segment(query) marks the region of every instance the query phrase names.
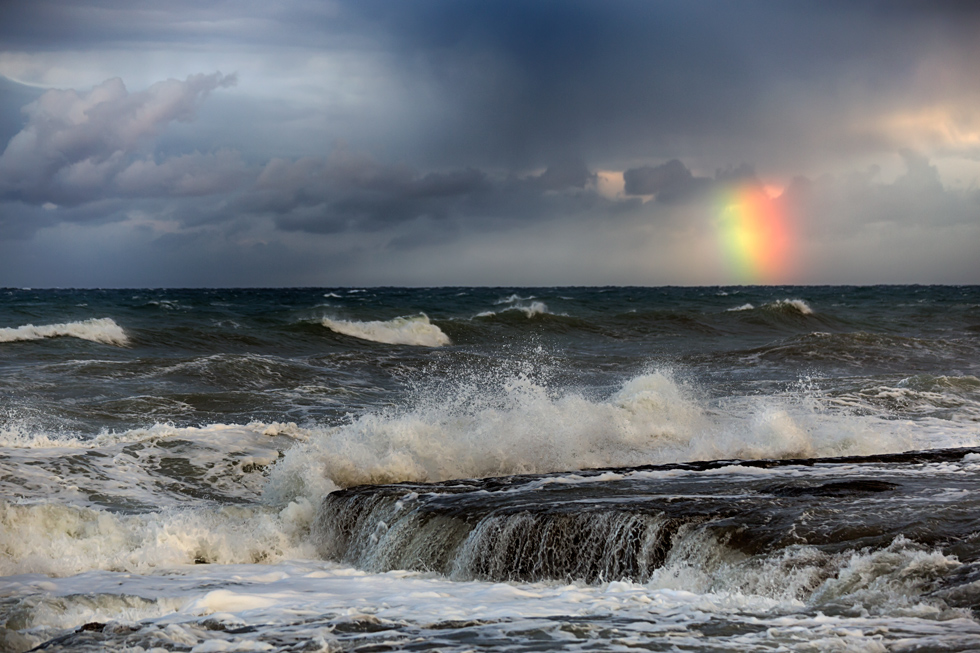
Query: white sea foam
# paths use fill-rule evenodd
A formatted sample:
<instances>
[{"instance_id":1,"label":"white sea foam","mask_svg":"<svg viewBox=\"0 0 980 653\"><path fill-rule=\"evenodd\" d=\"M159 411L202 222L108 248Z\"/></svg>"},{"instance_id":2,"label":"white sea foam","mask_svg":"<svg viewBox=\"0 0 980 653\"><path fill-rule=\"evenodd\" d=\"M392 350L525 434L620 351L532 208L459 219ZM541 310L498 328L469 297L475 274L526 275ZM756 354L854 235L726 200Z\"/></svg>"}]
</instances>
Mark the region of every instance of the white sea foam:
<instances>
[{"instance_id":1,"label":"white sea foam","mask_svg":"<svg viewBox=\"0 0 980 653\"><path fill-rule=\"evenodd\" d=\"M128 345L129 339L125 331L110 318L98 318L83 321L55 324L36 326L32 324L16 327L0 328L0 342L28 341L54 337L73 337L100 343L121 346Z\"/></svg>"},{"instance_id":2,"label":"white sea foam","mask_svg":"<svg viewBox=\"0 0 980 653\"><path fill-rule=\"evenodd\" d=\"M150 428L101 434L93 438L30 432L23 423L0 432L0 496L26 503L58 500L62 503L93 508L102 506L155 508L182 506L189 496L202 494L234 501L252 501L258 497L265 483L265 469L279 458L279 451L308 438L308 433L294 424L257 423L241 426L217 424L199 428L158 424ZM177 474L169 467L179 459L181 472ZM65 467L66 457L72 457L72 465Z\"/></svg>"},{"instance_id":3,"label":"white sea foam","mask_svg":"<svg viewBox=\"0 0 980 653\"><path fill-rule=\"evenodd\" d=\"M0 634L5 650L24 651L94 621L107 624L101 633L109 648L158 647L198 651L267 650L299 641L309 650L330 651L356 647L417 648L425 642L454 653L473 649L472 641L497 641L515 648L543 647L566 650L662 647L664 641L685 650L765 650L882 652L913 647L940 650L975 650L980 640L980 626L970 616L904 595L891 597L892 603L908 602L908 606L894 615L862 603L870 595L854 592L862 615L826 614L797 598L773 597L762 581L773 580L779 588L821 580L807 575L823 563L801 551L796 557L757 571L759 583L741 582L734 586L759 588L762 592L718 589L699 592L654 582L645 585L624 580L600 584L456 582L426 574L405 572L369 573L316 561L291 561L268 565L212 565L177 568L166 574L145 575L98 572L67 578L24 576L11 579L6 594L10 618ZM844 582L856 575L867 583L881 577L861 569L864 562L891 567L894 581L882 585L905 590L902 574L918 566L949 563L896 548L879 555L858 556L841 570Z\"/></svg>"},{"instance_id":4,"label":"white sea foam","mask_svg":"<svg viewBox=\"0 0 980 653\"><path fill-rule=\"evenodd\" d=\"M861 455L977 443L980 437L968 424L955 429L947 422L936 430L876 415L861 415L837 408L805 387L779 396L755 396L712 402L700 397L697 390L677 380L669 371L661 370L631 378L613 395L600 400L572 391L556 392L520 373L496 379L476 378L454 379L450 386L424 390L415 407L368 413L345 425L312 432L309 440L290 449L272 469L265 497L278 505L303 496L315 503L334 488L366 483L440 480L698 460L746 458L802 458L818 456Z\"/></svg>"},{"instance_id":5,"label":"white sea foam","mask_svg":"<svg viewBox=\"0 0 980 653\"><path fill-rule=\"evenodd\" d=\"M763 308L771 310L789 310L797 312L802 315L810 315L815 314L813 310L804 300L798 299L781 299L765 304Z\"/></svg>"},{"instance_id":6,"label":"white sea foam","mask_svg":"<svg viewBox=\"0 0 980 653\"><path fill-rule=\"evenodd\" d=\"M169 300L166 299L162 300L151 300L146 303L150 306L156 306L168 310L173 310L183 308L176 300Z\"/></svg>"},{"instance_id":7,"label":"white sea foam","mask_svg":"<svg viewBox=\"0 0 980 653\"><path fill-rule=\"evenodd\" d=\"M313 514L313 505L303 499L271 509L255 503L266 481L265 469L279 458L279 451L309 435L293 423L253 423L246 426L214 425L203 428L177 428L165 425L119 433L107 433L91 439L19 434L16 442L5 442L0 450L0 572L0 576L18 573L72 574L91 569L130 570L197 562L246 563L312 555L303 538ZM216 501L234 502L222 508ZM208 496L208 504L195 501Z\"/></svg>"},{"instance_id":8,"label":"white sea foam","mask_svg":"<svg viewBox=\"0 0 980 653\"><path fill-rule=\"evenodd\" d=\"M401 317L386 321L372 321L362 322L358 321L336 320L324 318L321 324L335 332L365 340L382 343L439 347L451 344L449 337L436 325L432 324L425 314L415 316Z\"/></svg>"},{"instance_id":9,"label":"white sea foam","mask_svg":"<svg viewBox=\"0 0 980 653\"><path fill-rule=\"evenodd\" d=\"M516 294L512 294L506 298L502 298L494 302L495 305L510 304L527 301L533 300L537 297L531 295L527 297L522 297Z\"/></svg>"},{"instance_id":10,"label":"white sea foam","mask_svg":"<svg viewBox=\"0 0 980 653\"><path fill-rule=\"evenodd\" d=\"M223 564L274 561L289 557L310 557L313 551L300 536L312 518L312 507L297 501L278 511L259 506L172 508L150 513L128 515L91 508L52 503L21 505L0 499L0 576L28 573L40 573L57 576L73 574L93 569L129 571L204 562Z\"/></svg>"},{"instance_id":11,"label":"white sea foam","mask_svg":"<svg viewBox=\"0 0 980 653\"><path fill-rule=\"evenodd\" d=\"M752 310L756 307L750 303L746 303L739 306L726 309L729 312L736 312L741 311Z\"/></svg>"},{"instance_id":12,"label":"white sea foam","mask_svg":"<svg viewBox=\"0 0 980 653\"><path fill-rule=\"evenodd\" d=\"M491 317L501 313L515 311L524 313L528 318L532 318L537 315L547 314L551 314L545 303L538 301L534 301L529 304L517 304L498 311L485 311L480 313L475 317ZM518 297L515 301L524 299ZM495 302L499 304L506 302Z\"/></svg>"}]
</instances>

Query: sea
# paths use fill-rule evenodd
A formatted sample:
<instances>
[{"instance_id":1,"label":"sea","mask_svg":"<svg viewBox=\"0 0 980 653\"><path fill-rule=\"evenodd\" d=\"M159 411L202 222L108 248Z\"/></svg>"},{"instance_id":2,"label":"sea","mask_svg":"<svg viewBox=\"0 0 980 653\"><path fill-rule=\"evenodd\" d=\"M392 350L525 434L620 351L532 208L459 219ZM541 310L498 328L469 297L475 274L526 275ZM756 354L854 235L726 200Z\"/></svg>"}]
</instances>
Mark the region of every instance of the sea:
<instances>
[{"instance_id":1,"label":"sea","mask_svg":"<svg viewBox=\"0 0 980 653\"><path fill-rule=\"evenodd\" d=\"M29 651L427 651L914 652L980 651L980 286L735 286L707 287L400 288L0 290L0 651Z\"/></svg>"}]
</instances>

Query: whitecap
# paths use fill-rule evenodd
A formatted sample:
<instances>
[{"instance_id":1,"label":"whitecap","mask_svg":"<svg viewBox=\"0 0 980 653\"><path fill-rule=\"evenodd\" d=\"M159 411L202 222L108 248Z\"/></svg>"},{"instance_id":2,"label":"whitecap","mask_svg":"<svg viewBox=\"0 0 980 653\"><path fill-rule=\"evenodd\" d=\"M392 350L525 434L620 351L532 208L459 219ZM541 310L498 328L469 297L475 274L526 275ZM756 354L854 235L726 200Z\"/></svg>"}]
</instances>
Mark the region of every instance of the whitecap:
<instances>
[{"instance_id":1,"label":"whitecap","mask_svg":"<svg viewBox=\"0 0 980 653\"><path fill-rule=\"evenodd\" d=\"M449 337L436 325L432 324L425 314L415 316L399 317L386 321L369 321L365 322L341 320L323 319L322 324L334 332L369 341L382 343L438 347L451 344Z\"/></svg>"},{"instance_id":2,"label":"whitecap","mask_svg":"<svg viewBox=\"0 0 980 653\"><path fill-rule=\"evenodd\" d=\"M516 294L512 294L508 297L504 298L498 300L494 302L495 305L512 304L519 302L525 301L529 301L535 299L536 297L532 295L527 297L522 297Z\"/></svg>"},{"instance_id":3,"label":"whitecap","mask_svg":"<svg viewBox=\"0 0 980 653\"><path fill-rule=\"evenodd\" d=\"M304 496L314 502L336 488L368 483L441 480L704 460L779 458L786 459L893 452L951 444L931 432L914 431L887 416L855 415L835 409L831 401L806 394L733 398L720 405L705 401L696 389L676 379L670 371L658 370L629 379L610 398L598 399L570 390L553 390L522 372L502 376L475 372L472 378L455 378L450 384L418 390L422 395L408 407L368 413L345 425L313 431L308 441L297 444L272 468L266 497L277 505ZM964 445L977 441L964 430Z\"/></svg>"},{"instance_id":4,"label":"whitecap","mask_svg":"<svg viewBox=\"0 0 980 653\"><path fill-rule=\"evenodd\" d=\"M519 304L505 308L499 311L484 311L476 315L477 318L490 317L507 312L515 311L524 313L528 318L532 318L538 315L551 314L551 312L548 308L545 303L539 301L535 301L527 305ZM501 302L497 302L499 305Z\"/></svg>"},{"instance_id":5,"label":"whitecap","mask_svg":"<svg viewBox=\"0 0 980 653\"><path fill-rule=\"evenodd\" d=\"M0 328L0 342L28 341L54 337L73 337L100 343L121 346L129 344L129 339L125 331L110 318L98 318L83 321L36 326L32 324L16 327Z\"/></svg>"},{"instance_id":6,"label":"whitecap","mask_svg":"<svg viewBox=\"0 0 980 653\"><path fill-rule=\"evenodd\" d=\"M804 300L798 299L781 299L765 304L764 308L772 310L782 310L795 311L802 315L810 315L815 314L813 310Z\"/></svg>"}]
</instances>

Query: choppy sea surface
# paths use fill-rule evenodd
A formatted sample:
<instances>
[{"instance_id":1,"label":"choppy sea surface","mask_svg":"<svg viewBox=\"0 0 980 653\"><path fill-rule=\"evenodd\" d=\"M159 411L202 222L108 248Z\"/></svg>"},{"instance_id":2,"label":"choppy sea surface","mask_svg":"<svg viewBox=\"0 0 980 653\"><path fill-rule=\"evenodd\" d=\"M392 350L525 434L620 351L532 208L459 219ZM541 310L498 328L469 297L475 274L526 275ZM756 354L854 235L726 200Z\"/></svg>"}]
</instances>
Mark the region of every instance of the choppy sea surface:
<instances>
[{"instance_id":1,"label":"choppy sea surface","mask_svg":"<svg viewBox=\"0 0 980 653\"><path fill-rule=\"evenodd\" d=\"M11 651L626 651L980 651L980 286L670 288L347 288L242 290L0 290L0 650Z\"/></svg>"}]
</instances>

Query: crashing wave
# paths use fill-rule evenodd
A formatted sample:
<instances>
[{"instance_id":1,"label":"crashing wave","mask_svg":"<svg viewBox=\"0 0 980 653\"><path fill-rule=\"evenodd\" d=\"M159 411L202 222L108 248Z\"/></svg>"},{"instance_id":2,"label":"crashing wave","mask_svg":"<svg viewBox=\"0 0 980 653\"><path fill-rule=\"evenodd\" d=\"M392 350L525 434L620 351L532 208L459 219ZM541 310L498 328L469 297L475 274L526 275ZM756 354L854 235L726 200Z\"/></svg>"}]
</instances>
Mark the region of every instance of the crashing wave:
<instances>
[{"instance_id":1,"label":"crashing wave","mask_svg":"<svg viewBox=\"0 0 980 653\"><path fill-rule=\"evenodd\" d=\"M766 304L762 307L769 310L790 313L796 313L802 315L813 315L814 311L804 300L798 299L781 299Z\"/></svg>"},{"instance_id":2,"label":"crashing wave","mask_svg":"<svg viewBox=\"0 0 980 653\"><path fill-rule=\"evenodd\" d=\"M314 501L338 488L362 484L440 480L716 459L796 458L901 451L922 446L891 421L832 412L805 398L791 396L747 398L741 403L730 400L722 414L704 402L693 388L675 379L669 371L655 371L629 379L609 398L597 399L572 391L557 392L521 373L494 378L455 379L450 387L432 388L411 407L364 414L350 423L314 432L308 441L295 445L272 469L265 496L279 506L302 495Z\"/></svg>"},{"instance_id":3,"label":"crashing wave","mask_svg":"<svg viewBox=\"0 0 980 653\"><path fill-rule=\"evenodd\" d=\"M552 314L544 302L535 301L527 305L517 304L498 311L485 311L480 313L475 317L482 318L491 317L508 312L523 312L529 319L539 315ZM523 299L515 295L502 302L497 302L498 304L505 303L511 303L512 297L515 302Z\"/></svg>"},{"instance_id":4,"label":"crashing wave","mask_svg":"<svg viewBox=\"0 0 980 653\"><path fill-rule=\"evenodd\" d=\"M121 346L129 344L129 339L125 331L110 318L98 318L83 321L37 326L30 324L18 327L0 328L0 342L29 341L55 337L73 337L100 343Z\"/></svg>"},{"instance_id":5,"label":"crashing wave","mask_svg":"<svg viewBox=\"0 0 980 653\"><path fill-rule=\"evenodd\" d=\"M334 332L368 341L390 344L411 345L434 347L439 347L451 344L451 340L438 326L431 323L425 314L415 316L401 317L386 321L369 321L365 322L341 320L323 319L322 324Z\"/></svg>"}]
</instances>

